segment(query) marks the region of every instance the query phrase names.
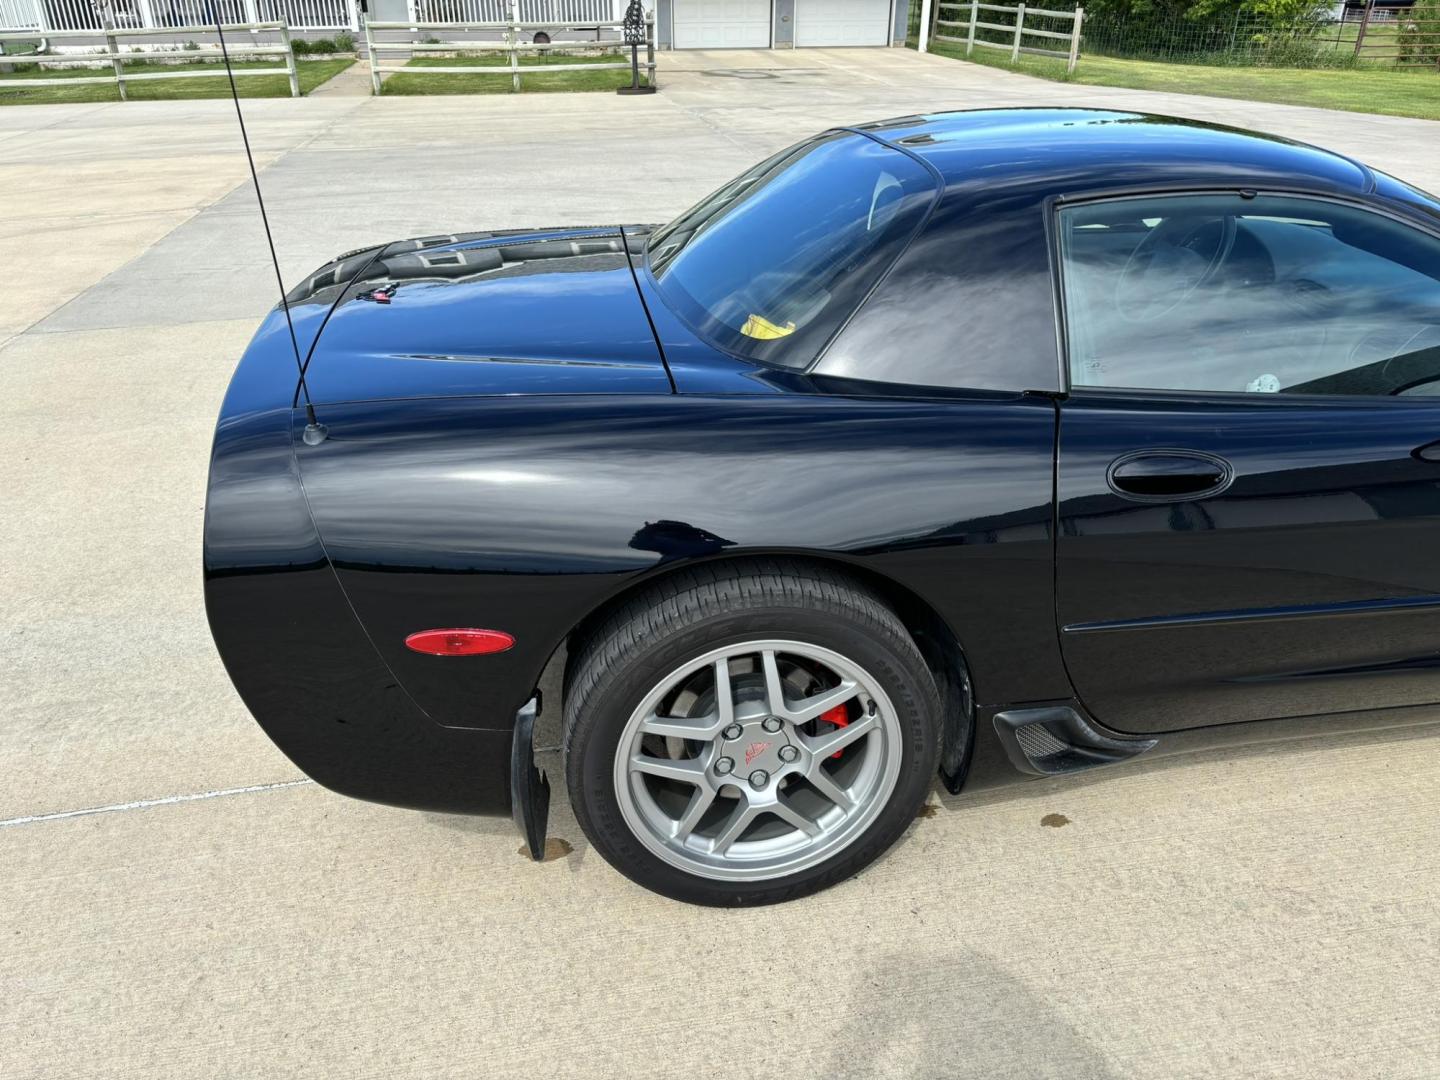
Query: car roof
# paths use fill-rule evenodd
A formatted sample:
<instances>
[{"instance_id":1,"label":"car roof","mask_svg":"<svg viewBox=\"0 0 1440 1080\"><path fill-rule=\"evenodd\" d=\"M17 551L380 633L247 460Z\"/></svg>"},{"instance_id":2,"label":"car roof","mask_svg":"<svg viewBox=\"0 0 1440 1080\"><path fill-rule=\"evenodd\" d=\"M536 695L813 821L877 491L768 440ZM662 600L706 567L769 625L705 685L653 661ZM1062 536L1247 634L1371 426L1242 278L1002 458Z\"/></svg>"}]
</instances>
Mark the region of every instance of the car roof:
<instances>
[{"instance_id":1,"label":"car roof","mask_svg":"<svg viewBox=\"0 0 1440 1080\"><path fill-rule=\"evenodd\" d=\"M923 157L943 175L949 188L1015 186L1048 193L1143 186L1264 184L1272 183L1353 194L1369 192L1375 184L1370 169L1342 155L1283 138L1187 119L1121 111L1068 108L1020 108L951 111L897 118L855 128Z\"/></svg>"}]
</instances>

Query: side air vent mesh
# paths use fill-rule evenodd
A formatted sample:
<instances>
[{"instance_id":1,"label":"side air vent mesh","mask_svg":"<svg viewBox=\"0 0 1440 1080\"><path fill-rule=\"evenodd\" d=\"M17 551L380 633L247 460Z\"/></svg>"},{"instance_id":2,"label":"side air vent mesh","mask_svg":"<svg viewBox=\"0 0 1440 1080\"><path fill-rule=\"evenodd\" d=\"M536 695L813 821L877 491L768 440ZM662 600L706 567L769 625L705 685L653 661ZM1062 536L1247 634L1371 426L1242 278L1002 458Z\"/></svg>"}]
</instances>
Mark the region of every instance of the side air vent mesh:
<instances>
[{"instance_id":1,"label":"side air vent mesh","mask_svg":"<svg viewBox=\"0 0 1440 1080\"><path fill-rule=\"evenodd\" d=\"M1016 738L1027 757L1033 760L1048 758L1064 753L1068 748L1041 724L1033 723L1016 728Z\"/></svg>"}]
</instances>

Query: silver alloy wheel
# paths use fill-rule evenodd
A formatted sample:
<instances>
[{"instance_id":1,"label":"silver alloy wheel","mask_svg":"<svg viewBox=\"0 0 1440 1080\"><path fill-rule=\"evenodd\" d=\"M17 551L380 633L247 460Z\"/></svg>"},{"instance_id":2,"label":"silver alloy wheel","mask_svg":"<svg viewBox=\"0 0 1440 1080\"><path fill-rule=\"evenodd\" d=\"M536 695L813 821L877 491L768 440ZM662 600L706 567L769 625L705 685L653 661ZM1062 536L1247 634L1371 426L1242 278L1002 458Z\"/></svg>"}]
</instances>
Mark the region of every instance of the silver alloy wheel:
<instances>
[{"instance_id":1,"label":"silver alloy wheel","mask_svg":"<svg viewBox=\"0 0 1440 1080\"><path fill-rule=\"evenodd\" d=\"M614 765L614 784L621 812L632 833L655 855L688 873L715 880L760 881L794 874L830 858L864 833L888 802L899 776L903 747L901 729L892 703L876 680L856 663L831 650L811 644L785 640L755 640L713 650L672 671L643 697L621 733ZM820 720L844 705L848 723Z\"/></svg>"}]
</instances>

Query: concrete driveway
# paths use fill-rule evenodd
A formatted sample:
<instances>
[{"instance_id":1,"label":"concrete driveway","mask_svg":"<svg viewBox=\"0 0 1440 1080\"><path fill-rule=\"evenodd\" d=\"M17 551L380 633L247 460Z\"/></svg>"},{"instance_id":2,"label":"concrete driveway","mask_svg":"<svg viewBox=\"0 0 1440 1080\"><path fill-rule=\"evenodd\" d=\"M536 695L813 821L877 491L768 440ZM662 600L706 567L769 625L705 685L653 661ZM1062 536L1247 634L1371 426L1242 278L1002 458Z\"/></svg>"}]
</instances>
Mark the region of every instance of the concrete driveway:
<instances>
[{"instance_id":1,"label":"concrete driveway","mask_svg":"<svg viewBox=\"0 0 1440 1080\"><path fill-rule=\"evenodd\" d=\"M550 829L574 851L543 865L529 865L508 822L424 815L351 802L312 786L261 736L232 690L208 639L201 599L198 546L212 420L235 360L275 291L228 101L0 109L0 234L9 263L0 310L0 1019L0 1077L573 1076L941 1077L1436 1076L1440 1057L1439 745L1433 732L1385 733L1142 764L1087 781L1041 782L995 796L940 797L894 852L860 878L804 903L740 914L680 907L631 887L587 848L559 791ZM1245 125L1328 144L1431 189L1440 188L1440 125L1421 121L1053 84L903 51L823 51L666 55L662 94L253 101L245 105L288 280L340 251L399 236L478 227L664 219L752 161L820 127L947 106L1085 104L1145 109Z\"/></svg>"}]
</instances>

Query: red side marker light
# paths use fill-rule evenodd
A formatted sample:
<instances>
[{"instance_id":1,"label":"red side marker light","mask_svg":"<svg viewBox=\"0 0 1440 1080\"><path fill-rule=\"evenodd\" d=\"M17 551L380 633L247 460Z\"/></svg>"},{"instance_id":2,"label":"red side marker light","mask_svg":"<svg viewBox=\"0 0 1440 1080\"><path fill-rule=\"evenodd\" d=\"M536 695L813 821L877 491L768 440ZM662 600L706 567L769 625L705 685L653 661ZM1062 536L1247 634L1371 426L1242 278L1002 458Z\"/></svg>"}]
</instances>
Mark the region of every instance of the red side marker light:
<instances>
[{"instance_id":1,"label":"red side marker light","mask_svg":"<svg viewBox=\"0 0 1440 1080\"><path fill-rule=\"evenodd\" d=\"M495 630L466 628L428 630L414 633L405 638L407 647L419 653L440 656L460 656L498 653L510 649L515 643L513 636L507 633Z\"/></svg>"}]
</instances>

